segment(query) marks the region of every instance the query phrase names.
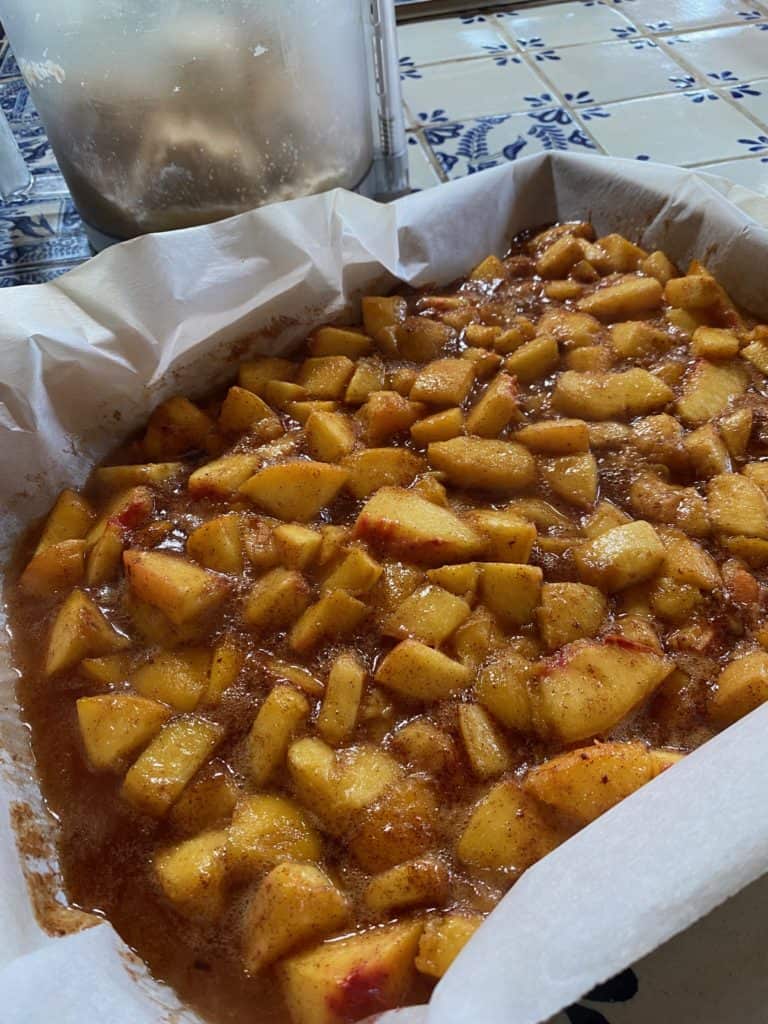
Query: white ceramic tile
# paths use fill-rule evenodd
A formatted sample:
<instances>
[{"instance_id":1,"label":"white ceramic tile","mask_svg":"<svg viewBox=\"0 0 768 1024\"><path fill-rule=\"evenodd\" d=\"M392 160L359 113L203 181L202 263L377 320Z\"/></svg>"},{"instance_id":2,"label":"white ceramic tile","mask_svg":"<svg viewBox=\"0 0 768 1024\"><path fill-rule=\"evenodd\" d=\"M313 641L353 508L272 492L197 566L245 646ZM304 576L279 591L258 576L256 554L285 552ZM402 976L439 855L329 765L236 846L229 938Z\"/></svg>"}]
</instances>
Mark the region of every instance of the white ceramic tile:
<instances>
[{"instance_id":1,"label":"white ceramic tile","mask_svg":"<svg viewBox=\"0 0 768 1024\"><path fill-rule=\"evenodd\" d=\"M508 62L502 66L491 60L475 60L429 66L419 69L420 78L406 78L402 84L410 125L419 125L436 121L453 121L468 117L517 111L528 107L525 96L540 95L547 88L542 80L518 57L519 63Z\"/></svg>"},{"instance_id":2,"label":"white ceramic tile","mask_svg":"<svg viewBox=\"0 0 768 1024\"><path fill-rule=\"evenodd\" d=\"M425 151L417 135L412 133L408 133L408 144L407 149L410 184L412 190L424 190L440 183L440 179Z\"/></svg>"},{"instance_id":3,"label":"white ceramic tile","mask_svg":"<svg viewBox=\"0 0 768 1024\"><path fill-rule=\"evenodd\" d=\"M508 114L469 120L460 123L433 125L424 129L423 133L448 178L459 178L521 157L548 150L568 150L584 153L595 153L594 144L565 109L541 106L526 113Z\"/></svg>"},{"instance_id":4,"label":"white ceramic tile","mask_svg":"<svg viewBox=\"0 0 768 1024\"><path fill-rule=\"evenodd\" d=\"M735 102L738 107L747 111L764 125L768 127L768 77L747 83L739 82L732 84L728 84L719 90L727 95ZM768 62L765 69L768 70Z\"/></svg>"},{"instance_id":5,"label":"white ceramic tile","mask_svg":"<svg viewBox=\"0 0 768 1024\"><path fill-rule=\"evenodd\" d=\"M753 0L636 0L632 3L624 5L624 13L640 28L657 32L664 32L696 29L732 23L747 23L765 16Z\"/></svg>"},{"instance_id":6,"label":"white ceramic tile","mask_svg":"<svg viewBox=\"0 0 768 1024\"><path fill-rule=\"evenodd\" d=\"M766 156L762 157L757 156L746 159L722 162L702 165L696 169L721 176L763 194L768 195L768 139L766 139L765 148Z\"/></svg>"},{"instance_id":7,"label":"white ceramic tile","mask_svg":"<svg viewBox=\"0 0 768 1024\"><path fill-rule=\"evenodd\" d=\"M666 40L676 57L690 65L712 84L718 84L727 73L736 79L747 80L764 76L768 67L768 21L740 26L715 29L671 37Z\"/></svg>"},{"instance_id":8,"label":"white ceramic tile","mask_svg":"<svg viewBox=\"0 0 768 1024\"><path fill-rule=\"evenodd\" d=\"M572 2L568 3L556 3L528 10L520 10L516 16L501 19L498 23L523 49L539 54L553 47L622 38L637 34L637 30L622 14L606 5L595 3Z\"/></svg>"},{"instance_id":9,"label":"white ceramic tile","mask_svg":"<svg viewBox=\"0 0 768 1024\"><path fill-rule=\"evenodd\" d=\"M695 79L660 47L644 39L640 48L632 41L597 43L563 48L555 51L559 58L557 62L548 63L542 70L556 87L562 92L569 103L582 104L609 102L680 89L695 88Z\"/></svg>"},{"instance_id":10,"label":"white ceramic tile","mask_svg":"<svg viewBox=\"0 0 768 1024\"><path fill-rule=\"evenodd\" d=\"M507 41L486 21L476 23L467 18L446 18L405 24L398 27L398 49L402 58L409 59L417 66L453 59L484 55L508 47Z\"/></svg>"},{"instance_id":11,"label":"white ceramic tile","mask_svg":"<svg viewBox=\"0 0 768 1024\"><path fill-rule=\"evenodd\" d=\"M609 154L621 157L647 159L673 164L688 165L745 155L747 147L739 140L753 138L758 131L757 127L730 104L712 92L699 92L665 95L578 110L578 115L588 126L590 133Z\"/></svg>"}]
</instances>

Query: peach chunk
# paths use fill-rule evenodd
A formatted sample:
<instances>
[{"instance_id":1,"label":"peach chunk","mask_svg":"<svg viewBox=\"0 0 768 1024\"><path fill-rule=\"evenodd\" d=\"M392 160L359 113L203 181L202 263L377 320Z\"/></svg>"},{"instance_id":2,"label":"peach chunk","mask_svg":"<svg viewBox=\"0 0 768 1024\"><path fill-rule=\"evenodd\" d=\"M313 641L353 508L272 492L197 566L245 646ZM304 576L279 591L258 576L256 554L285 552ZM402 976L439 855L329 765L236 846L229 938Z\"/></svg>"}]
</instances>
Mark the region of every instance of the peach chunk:
<instances>
[{"instance_id":1,"label":"peach chunk","mask_svg":"<svg viewBox=\"0 0 768 1024\"><path fill-rule=\"evenodd\" d=\"M640 742L611 742L584 747L557 756L532 769L525 778L524 789L541 801L587 824L653 778L655 774L655 762L650 751Z\"/></svg>"},{"instance_id":2,"label":"peach chunk","mask_svg":"<svg viewBox=\"0 0 768 1024\"><path fill-rule=\"evenodd\" d=\"M665 559L664 547L657 533L649 523L640 520L611 529L587 543L576 552L577 567L584 582L608 592L613 592L647 580L659 571Z\"/></svg>"},{"instance_id":3,"label":"peach chunk","mask_svg":"<svg viewBox=\"0 0 768 1024\"><path fill-rule=\"evenodd\" d=\"M106 655L130 646L130 641L124 636L116 632L94 602L78 589L72 591L60 608L54 621L49 637L44 670L47 676L72 667L84 658Z\"/></svg>"},{"instance_id":4,"label":"peach chunk","mask_svg":"<svg viewBox=\"0 0 768 1024\"><path fill-rule=\"evenodd\" d=\"M602 641L578 641L567 647L542 670L531 689L535 723L542 734L570 744L610 730L639 704L644 701L674 668L673 663L646 646L621 637L610 637Z\"/></svg>"},{"instance_id":5,"label":"peach chunk","mask_svg":"<svg viewBox=\"0 0 768 1024\"><path fill-rule=\"evenodd\" d=\"M248 902L244 923L245 940L244 959L248 973L256 973L296 947L339 930L348 923L351 913L348 901L327 875L314 865L285 862L275 867L263 880Z\"/></svg>"},{"instance_id":6,"label":"peach chunk","mask_svg":"<svg viewBox=\"0 0 768 1024\"><path fill-rule=\"evenodd\" d=\"M413 492L397 488L382 488L366 504L359 515L354 528L354 537L365 540L399 557L431 565L468 561L481 553L485 545L483 538L448 509L436 505Z\"/></svg>"},{"instance_id":7,"label":"peach chunk","mask_svg":"<svg viewBox=\"0 0 768 1024\"><path fill-rule=\"evenodd\" d=\"M710 717L720 728L729 725L755 709L768 699L768 654L763 651L756 651L734 659L728 663L719 675L715 689L710 695L708 705Z\"/></svg>"},{"instance_id":8,"label":"peach chunk","mask_svg":"<svg viewBox=\"0 0 768 1024\"><path fill-rule=\"evenodd\" d=\"M544 819L535 799L527 795L514 780L504 780L494 785L476 804L468 822L458 841L457 854L460 861L468 866L501 870L519 874L559 844L560 837Z\"/></svg>"},{"instance_id":9,"label":"peach chunk","mask_svg":"<svg viewBox=\"0 0 768 1024\"><path fill-rule=\"evenodd\" d=\"M96 769L118 769L124 766L126 759L151 740L172 713L170 708L154 700L124 693L82 697L77 702L78 722L89 762Z\"/></svg>"},{"instance_id":10,"label":"peach chunk","mask_svg":"<svg viewBox=\"0 0 768 1024\"><path fill-rule=\"evenodd\" d=\"M346 1024L399 1005L407 993L412 977L414 959L423 927L422 922L406 920L383 928L375 928L340 940L327 942L282 961L278 971L292 1024Z\"/></svg>"},{"instance_id":11,"label":"peach chunk","mask_svg":"<svg viewBox=\"0 0 768 1024\"><path fill-rule=\"evenodd\" d=\"M271 515L289 521L309 522L335 498L349 477L349 470L336 465L308 460L298 460L264 468L240 486L240 491Z\"/></svg>"},{"instance_id":12,"label":"peach chunk","mask_svg":"<svg viewBox=\"0 0 768 1024\"><path fill-rule=\"evenodd\" d=\"M528 449L514 442L474 437L458 437L447 441L435 442L428 446L428 459L431 465L445 474L449 482L455 486L505 493L521 490L536 480L536 463Z\"/></svg>"},{"instance_id":13,"label":"peach chunk","mask_svg":"<svg viewBox=\"0 0 768 1024\"><path fill-rule=\"evenodd\" d=\"M229 587L227 580L213 572L202 568L175 555L152 551L129 550L124 553L123 559L130 587L136 597L161 610L174 625L181 625L199 617L219 606L228 595Z\"/></svg>"}]
</instances>

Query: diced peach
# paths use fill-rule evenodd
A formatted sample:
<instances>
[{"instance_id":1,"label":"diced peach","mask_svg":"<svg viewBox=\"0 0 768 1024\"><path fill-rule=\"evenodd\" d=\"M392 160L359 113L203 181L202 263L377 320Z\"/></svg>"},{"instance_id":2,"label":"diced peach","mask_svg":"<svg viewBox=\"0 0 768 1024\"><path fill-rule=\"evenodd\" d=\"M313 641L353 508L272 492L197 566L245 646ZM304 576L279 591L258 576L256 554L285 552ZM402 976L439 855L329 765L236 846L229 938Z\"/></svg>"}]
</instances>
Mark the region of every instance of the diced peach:
<instances>
[{"instance_id":1,"label":"diced peach","mask_svg":"<svg viewBox=\"0 0 768 1024\"><path fill-rule=\"evenodd\" d=\"M227 580L221 576L174 555L161 552L131 550L124 553L123 560L130 587L136 597L158 608L176 625L181 625L215 610L227 598L229 587Z\"/></svg>"},{"instance_id":2,"label":"diced peach","mask_svg":"<svg viewBox=\"0 0 768 1024\"><path fill-rule=\"evenodd\" d=\"M349 475L348 470L335 465L307 460L297 460L268 467L261 470L240 486L239 490L268 513L287 521L307 522L315 518L321 510L331 503L344 485Z\"/></svg>"},{"instance_id":3,"label":"diced peach","mask_svg":"<svg viewBox=\"0 0 768 1024\"><path fill-rule=\"evenodd\" d=\"M163 816L198 770L210 757L222 738L224 730L220 725L191 715L176 717L165 725L129 770L124 780L121 793L132 804L144 813L158 818Z\"/></svg>"},{"instance_id":4,"label":"diced peach","mask_svg":"<svg viewBox=\"0 0 768 1024\"><path fill-rule=\"evenodd\" d=\"M543 733L566 743L583 740L611 729L635 707L648 697L673 668L673 664L646 646L615 636L602 642L579 641L564 649L563 653L544 666L532 689L535 722Z\"/></svg>"},{"instance_id":5,"label":"diced peach","mask_svg":"<svg viewBox=\"0 0 768 1024\"><path fill-rule=\"evenodd\" d=\"M648 579L659 570L664 560L664 548L657 533L649 523L639 520L628 524L615 527L600 535L578 549L575 557L582 580L607 592L613 592Z\"/></svg>"},{"instance_id":6,"label":"diced peach","mask_svg":"<svg viewBox=\"0 0 768 1024\"><path fill-rule=\"evenodd\" d=\"M404 640L391 651L380 664L375 676L377 682L398 693L417 700L430 701L445 699L465 688L470 680L470 672L466 667L450 659L446 655L415 640Z\"/></svg>"},{"instance_id":7,"label":"diced peach","mask_svg":"<svg viewBox=\"0 0 768 1024\"><path fill-rule=\"evenodd\" d=\"M420 401L430 405L443 406L459 406L468 395L474 382L474 367L465 359L437 359L428 364L419 373L410 391L410 398L415 401Z\"/></svg>"},{"instance_id":8,"label":"diced peach","mask_svg":"<svg viewBox=\"0 0 768 1024\"><path fill-rule=\"evenodd\" d=\"M293 1024L343 1024L401 1005L411 983L413 964L423 926L421 922L407 920L381 928L376 928L339 940L326 943L284 960L278 969L285 999Z\"/></svg>"},{"instance_id":9,"label":"diced peach","mask_svg":"<svg viewBox=\"0 0 768 1024\"><path fill-rule=\"evenodd\" d=\"M513 442L472 437L460 437L447 441L430 444L428 448L428 459L431 465L445 474L449 482L455 486L507 493L522 489L534 482L536 475L535 461L526 448Z\"/></svg>"},{"instance_id":10,"label":"diced peach","mask_svg":"<svg viewBox=\"0 0 768 1024\"><path fill-rule=\"evenodd\" d=\"M407 486L425 467L424 460L414 453L403 448L385 447L387 448L369 448L346 457L343 461L343 466L349 473L345 488L356 498L366 498L382 487Z\"/></svg>"},{"instance_id":11,"label":"diced peach","mask_svg":"<svg viewBox=\"0 0 768 1024\"><path fill-rule=\"evenodd\" d=\"M94 517L93 510L87 500L73 490L67 489L62 491L46 521L35 551L37 555L49 547L67 540L79 540L85 537Z\"/></svg>"},{"instance_id":12,"label":"diced peach","mask_svg":"<svg viewBox=\"0 0 768 1024\"><path fill-rule=\"evenodd\" d=\"M354 536L401 557L419 562L436 565L469 560L482 552L484 545L483 539L453 513L432 503L413 492L392 488L381 488L366 504L359 515L354 528Z\"/></svg>"},{"instance_id":13,"label":"diced peach","mask_svg":"<svg viewBox=\"0 0 768 1024\"><path fill-rule=\"evenodd\" d=\"M124 767L128 758L151 740L171 714L171 709L157 701L125 693L82 697L77 702L78 723L89 762L96 769L118 770Z\"/></svg>"},{"instance_id":14,"label":"diced peach","mask_svg":"<svg viewBox=\"0 0 768 1024\"><path fill-rule=\"evenodd\" d=\"M294 381L300 365L290 360L280 358L260 356L251 361L242 363L239 368L238 385L261 396L266 383L273 380Z\"/></svg>"},{"instance_id":15,"label":"diced peach","mask_svg":"<svg viewBox=\"0 0 768 1024\"><path fill-rule=\"evenodd\" d=\"M655 774L655 763L650 751L643 744L634 742L611 742L584 747L559 755L530 770L524 780L524 789L539 800L584 823L590 822L652 779Z\"/></svg>"},{"instance_id":16,"label":"diced peach","mask_svg":"<svg viewBox=\"0 0 768 1024\"><path fill-rule=\"evenodd\" d=\"M305 610L290 632L289 645L293 650L303 652L314 648L323 641L332 640L349 635L357 628L368 613L367 606L344 590L340 589L328 592Z\"/></svg>"},{"instance_id":17,"label":"diced peach","mask_svg":"<svg viewBox=\"0 0 768 1024\"><path fill-rule=\"evenodd\" d=\"M458 841L456 850L459 861L471 867L500 869L517 875L558 845L560 837L544 819L535 800L529 796L513 780L497 782L475 806L468 822Z\"/></svg>"},{"instance_id":18,"label":"diced peach","mask_svg":"<svg viewBox=\"0 0 768 1024\"><path fill-rule=\"evenodd\" d=\"M46 650L44 670L46 676L71 668L84 658L105 655L130 647L129 639L116 631L93 601L80 590L74 589L61 606L52 625Z\"/></svg>"},{"instance_id":19,"label":"diced peach","mask_svg":"<svg viewBox=\"0 0 768 1024\"><path fill-rule=\"evenodd\" d=\"M19 580L19 588L32 597L48 597L61 590L70 589L82 581L85 569L85 553L86 541L78 539L60 541L38 550L27 565Z\"/></svg>"},{"instance_id":20,"label":"diced peach","mask_svg":"<svg viewBox=\"0 0 768 1024\"><path fill-rule=\"evenodd\" d=\"M300 572L283 568L276 568L260 578L254 585L246 599L243 608L243 619L250 628L262 632L270 630L283 630L292 624L303 612L310 602L310 592L308 584Z\"/></svg>"},{"instance_id":21,"label":"diced peach","mask_svg":"<svg viewBox=\"0 0 768 1024\"><path fill-rule=\"evenodd\" d=\"M157 407L150 418L143 441L143 448L149 458L156 461L169 460L193 450L207 448L214 430L214 425L210 418L187 398L180 396L174 396Z\"/></svg>"},{"instance_id":22,"label":"diced peach","mask_svg":"<svg viewBox=\"0 0 768 1024\"><path fill-rule=\"evenodd\" d=\"M223 403L219 417L219 425L221 430L228 434L240 434L256 429L260 439L266 440L280 436L284 432L279 418L270 407L257 395L249 390L235 386L230 388Z\"/></svg>"}]
</instances>

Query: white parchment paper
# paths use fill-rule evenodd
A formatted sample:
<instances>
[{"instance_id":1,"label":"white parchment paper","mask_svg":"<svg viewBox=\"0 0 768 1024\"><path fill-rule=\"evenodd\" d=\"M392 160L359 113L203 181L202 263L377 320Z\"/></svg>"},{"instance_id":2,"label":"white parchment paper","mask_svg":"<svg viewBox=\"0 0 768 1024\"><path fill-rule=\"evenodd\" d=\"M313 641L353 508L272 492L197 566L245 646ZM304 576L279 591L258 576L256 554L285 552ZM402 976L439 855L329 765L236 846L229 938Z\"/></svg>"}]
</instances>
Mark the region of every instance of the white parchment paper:
<instances>
[{"instance_id":1,"label":"white parchment paper","mask_svg":"<svg viewBox=\"0 0 768 1024\"><path fill-rule=\"evenodd\" d=\"M599 232L621 231L650 248L661 248L682 265L695 256L705 260L739 303L768 320L768 230L768 202L724 181L673 168L604 158L547 153L383 206L341 191L270 207L210 226L139 239L114 248L50 284L15 288L0 294L0 558L7 557L22 526L48 509L61 487L81 485L91 465L144 420L154 404L173 392L199 395L235 375L234 360L256 352L284 352L299 343L310 327L334 317L354 317L360 294L389 288L397 278L418 286L458 278L490 251L501 255L515 232L557 220L589 217ZM477 933L437 988L429 1006L384 1015L393 1024L535 1024L651 950L768 870L768 811L765 742L768 706L745 718L588 827L528 871ZM19 1024L156 1024L195 1019L167 988L149 978L107 923L81 932L56 884L53 850L13 694L14 678L7 649L0 644L0 990L2 1019ZM17 845L16 821L20 809L39 841ZM26 883L31 881L37 907L43 903L48 930L38 925Z\"/></svg>"}]
</instances>

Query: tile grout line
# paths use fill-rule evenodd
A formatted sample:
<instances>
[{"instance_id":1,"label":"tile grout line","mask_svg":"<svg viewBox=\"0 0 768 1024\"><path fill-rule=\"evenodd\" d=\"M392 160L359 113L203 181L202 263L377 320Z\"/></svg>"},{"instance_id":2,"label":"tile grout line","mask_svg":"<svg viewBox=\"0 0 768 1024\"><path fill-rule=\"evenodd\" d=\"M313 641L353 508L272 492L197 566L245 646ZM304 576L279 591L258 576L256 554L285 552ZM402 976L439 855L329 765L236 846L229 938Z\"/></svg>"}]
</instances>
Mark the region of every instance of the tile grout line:
<instances>
[{"instance_id":1,"label":"tile grout line","mask_svg":"<svg viewBox=\"0 0 768 1024\"><path fill-rule=\"evenodd\" d=\"M706 83L698 85L694 84L684 89L673 89L635 95L618 99L601 101L597 100L576 105L564 99L560 105L566 107L573 112L577 113L596 108L607 108L631 103L640 100L660 98L668 96L684 96L688 93L713 92L719 92L719 89L710 87ZM408 128L408 131L413 132L446 122L423 122ZM521 109L501 111L497 113L523 114L532 112L529 106ZM496 116L496 114L471 114L465 116L464 120L475 119L486 116ZM545 85L557 92L556 88L550 85L550 81L544 74L540 73ZM451 118L449 123L458 123L463 118Z\"/></svg>"},{"instance_id":2,"label":"tile grout line","mask_svg":"<svg viewBox=\"0 0 768 1024\"><path fill-rule=\"evenodd\" d=\"M655 43L667 56L680 65L694 77L694 81L699 81L705 83L700 89L692 88L691 91L708 91L716 93L730 108L738 111L760 129L766 131L768 126L750 112L742 108L730 97L708 83L701 72L687 61L684 56L680 59L677 49L670 46L666 39L671 36L676 36L681 33L671 31L654 37L647 30L631 20L630 15L625 16L638 31L638 35L630 37L624 41L629 42L634 38L643 39ZM598 104L592 106L605 106L654 96L673 95L684 95L685 90L673 90L669 92L658 93ZM587 127L585 119L577 113L579 108L570 106L562 97L563 104L578 118L578 122L593 141L596 141ZM752 22L737 22L732 24L712 26L701 31L709 31L713 28L742 27L763 23L757 20ZM554 87L544 71L537 69L528 59L528 64L560 95L560 91ZM502 23L500 27L505 35L518 46L518 49L525 59L527 53L507 31ZM571 44L566 47L552 47L552 49L566 49L578 45L597 45L593 44Z\"/></svg>"},{"instance_id":3,"label":"tile grout line","mask_svg":"<svg viewBox=\"0 0 768 1024\"><path fill-rule=\"evenodd\" d=\"M575 112L558 88L554 86L550 79L540 68L536 66L538 62L531 60L530 56L506 33L506 29L501 27L507 37L514 45L528 67L549 87L553 96L557 98L560 106L564 108L574 119L574 123L580 127L594 145L596 152L609 155L604 148L584 125L583 121L575 119Z\"/></svg>"},{"instance_id":4,"label":"tile grout line","mask_svg":"<svg viewBox=\"0 0 768 1024\"><path fill-rule=\"evenodd\" d=\"M686 96L691 93L702 93L711 92L720 95L722 99L726 100L740 112L756 121L759 127L763 127L756 115L750 114L724 93L728 86L713 87L705 83L701 85L692 85L683 89L675 89L650 93L643 93L638 95L615 100L597 101L573 107L576 112L592 109L596 107L603 108L608 108L631 103L642 100L661 98L668 96ZM739 84L749 85L748 81L743 83L732 83L737 89Z\"/></svg>"},{"instance_id":5,"label":"tile grout line","mask_svg":"<svg viewBox=\"0 0 768 1024\"><path fill-rule=\"evenodd\" d=\"M756 153L748 153L732 157L715 160L699 161L684 165L691 169L695 169L705 167L715 167L721 164L730 163L747 162L753 160L760 160L760 155ZM765 166L768 174L768 165Z\"/></svg>"},{"instance_id":6,"label":"tile grout line","mask_svg":"<svg viewBox=\"0 0 768 1024\"><path fill-rule=\"evenodd\" d=\"M633 39L646 41L658 48L694 78L690 88L648 93L623 99L591 104L580 108L568 102L559 88L555 86L540 62L535 60L535 51L523 48L512 34L511 28L500 19L494 24L494 30L501 39L509 44L513 56L518 55L524 63L550 90L551 94L570 115L595 146L597 152L607 153L604 147L599 144L589 129L583 112L591 107L607 107L636 100L668 96L683 95L687 92L711 92L724 101L730 108L738 111L763 131L765 127L757 117L735 102L727 93L728 86L718 88L709 84L703 72L691 65L684 57L680 57L677 50L670 52L671 48L666 40L669 36L682 34L680 30L651 34L645 25L634 21L627 15L627 19L636 30L637 34L620 41L614 38L550 47L554 50L565 50L584 45L618 44L622 41L631 44ZM420 67L430 67L472 61L486 61L492 59L491 55L477 54L451 60L437 61L416 65ZM692 30L693 34L715 28L741 27L747 23L736 21ZM422 136L426 126L421 125L418 130L421 142L433 158L434 151ZM744 154L730 159L736 160L746 160L754 158L755 154ZM530 113L530 109L523 111L508 113ZM701 164L712 163L716 161L702 161ZM761 23L757 21L748 24Z\"/></svg>"},{"instance_id":7,"label":"tile grout line","mask_svg":"<svg viewBox=\"0 0 768 1024\"><path fill-rule=\"evenodd\" d=\"M753 21L730 21L702 27L671 29L656 33L651 31L645 26L632 21L629 15L624 15L637 33L621 39L613 35L606 38L576 42L569 42L543 47L548 49L565 50L587 45L628 42L637 38L643 38L651 42L656 42L666 36L691 35L721 29L744 27L763 23L768 20L768 11L761 18ZM502 36L506 42L512 42L519 53L536 52L534 49L528 50L518 44L517 39L507 28L502 18L492 29ZM431 61L419 62L414 59L415 67L432 66L436 64L488 57L488 54L477 53ZM439 17L432 19L425 19L417 24L427 24L431 21L451 20Z\"/></svg>"},{"instance_id":8,"label":"tile grout line","mask_svg":"<svg viewBox=\"0 0 768 1024\"><path fill-rule=\"evenodd\" d=\"M688 63L684 57L680 60L676 49L673 53L665 38L680 32L651 33L646 25L634 21L626 14L629 23L638 33L623 40L612 38L550 47L554 50L565 50L587 45L631 43L633 39L644 40L660 50L691 75L694 80L689 91L696 92L709 91L715 93L732 109L739 111L761 130L766 130L766 126L753 114L740 106L725 92L709 84L703 73ZM587 119L579 111L589 109L570 104L535 58L535 51L523 48L503 19L498 19L492 28L500 38L510 44L512 54L520 56L530 70L547 85L562 107L572 115L576 122L595 145L599 152L608 152L597 141L587 125ZM612 101L596 102L591 107L604 107L635 100L666 96L683 95L687 89L671 89ZM414 66L423 67L432 67L454 63L480 62L493 59L490 55L478 54L450 60L432 62ZM759 24L759 21L750 22L734 21L715 26L705 26L697 31L709 31L713 28L743 27L747 24Z\"/></svg>"},{"instance_id":9,"label":"tile grout line","mask_svg":"<svg viewBox=\"0 0 768 1024\"><path fill-rule=\"evenodd\" d=\"M741 115L750 120L757 128L763 132L768 132L768 122L763 122L755 114L739 104L737 100L730 96L722 89L713 88L710 91L714 93L729 106L733 109L737 110ZM744 82L745 85L750 83Z\"/></svg>"},{"instance_id":10,"label":"tile grout line","mask_svg":"<svg viewBox=\"0 0 768 1024\"><path fill-rule=\"evenodd\" d=\"M691 84L682 88L678 87L648 92L641 92L635 95L607 100L598 100L578 106L572 104L563 97L562 104L574 112L594 107L607 107L631 102L635 100L656 98L667 96L684 95L689 92L716 92L738 110L755 121L760 128L764 127L757 117L742 108L725 94L729 85L712 85L702 76L702 72L681 61L681 69L690 73L694 80ZM531 61L529 57L525 64L540 76L554 92L560 94L560 90L552 84L551 80L537 62ZM454 63L484 62L488 58L479 56L452 60L448 60L420 66L425 67L447 66ZM425 127L425 123L413 121L408 130L415 130ZM526 113L530 108L523 108L519 110L503 111L505 113ZM475 114L465 116L473 118L492 115ZM514 55L525 55L525 51L512 51ZM404 100L404 106L411 117L410 109ZM580 45L590 46L600 45L600 42ZM750 84L746 82L732 83L737 89L739 84ZM665 46L662 51L673 58ZM610 40L617 46L622 44L618 41Z\"/></svg>"},{"instance_id":11,"label":"tile grout line","mask_svg":"<svg viewBox=\"0 0 768 1024\"><path fill-rule=\"evenodd\" d=\"M632 21L630 15L625 15L636 32L621 39L615 36L600 40L592 40L591 43L631 41L632 39L641 38L654 42L669 36L692 35L724 29L743 27L760 24L768 20L768 14L753 21L731 21L711 25L688 28L666 29L656 32L649 29L647 25ZM583 42L581 43L564 43L552 49L568 49L581 45L589 45L590 43Z\"/></svg>"},{"instance_id":12,"label":"tile grout line","mask_svg":"<svg viewBox=\"0 0 768 1024\"><path fill-rule=\"evenodd\" d=\"M432 149L423 134L424 128L423 126L411 132L417 137L419 146L426 155L428 162L432 168L437 173L439 184L445 183L449 180L447 176L443 171Z\"/></svg>"},{"instance_id":13,"label":"tile grout line","mask_svg":"<svg viewBox=\"0 0 768 1024\"><path fill-rule=\"evenodd\" d=\"M731 97L721 93L722 86L713 86L707 83L706 90L720 95L721 99L725 101L728 106L738 111L763 131L768 131L768 124L764 123L749 111L739 106ZM662 36L659 41L662 45L663 51L682 66L687 71L697 77L702 73L686 60L684 55L680 57L676 48L671 47ZM739 84L749 85L748 79L740 83L733 83L737 88ZM766 72L768 76L768 67Z\"/></svg>"},{"instance_id":14,"label":"tile grout line","mask_svg":"<svg viewBox=\"0 0 768 1024\"><path fill-rule=\"evenodd\" d=\"M567 100L563 100L564 104L574 111L591 108L591 106L610 106L619 103L630 103L634 99L650 99L660 96L672 96L683 95L687 92L702 92L706 90L713 91L712 87L706 82L697 78L691 85L681 88L661 89L655 92L641 92L631 96L624 96L619 99L596 99L590 102L586 102L581 108L572 104ZM550 85L550 80L544 73L539 71L539 65L531 65L541 77L547 79L545 84ZM525 108L519 111L505 111L504 114L525 114L529 109ZM424 123L418 121L408 130L424 127ZM466 115L470 117L483 117L487 115ZM410 111L407 103L403 99L403 105ZM549 86L557 91L554 86ZM450 61L444 61L445 65ZM434 64L429 67L436 67Z\"/></svg>"}]
</instances>

